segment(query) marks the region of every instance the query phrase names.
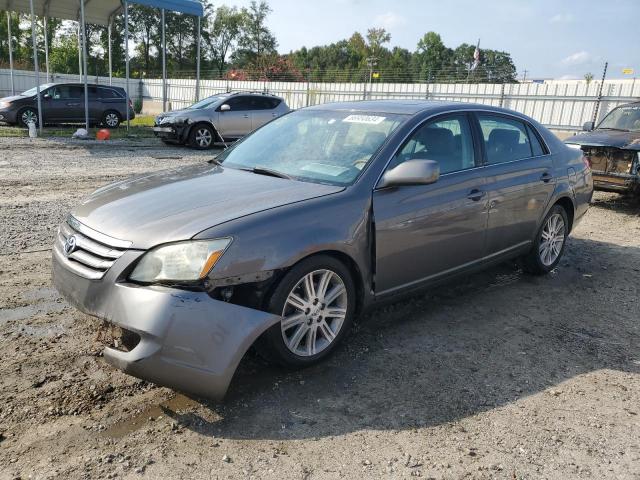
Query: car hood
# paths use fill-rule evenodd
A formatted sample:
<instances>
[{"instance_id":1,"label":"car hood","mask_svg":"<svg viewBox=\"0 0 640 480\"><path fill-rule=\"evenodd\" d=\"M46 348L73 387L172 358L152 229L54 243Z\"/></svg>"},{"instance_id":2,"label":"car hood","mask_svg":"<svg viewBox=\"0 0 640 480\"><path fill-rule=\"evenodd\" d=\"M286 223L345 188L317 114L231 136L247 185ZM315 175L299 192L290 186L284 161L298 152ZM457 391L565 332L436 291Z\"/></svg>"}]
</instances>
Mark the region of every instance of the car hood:
<instances>
[{"instance_id":1,"label":"car hood","mask_svg":"<svg viewBox=\"0 0 640 480\"><path fill-rule=\"evenodd\" d=\"M132 242L132 248L146 249L162 243L189 239L201 231L244 216L285 205L339 192L343 187L302 182L257 174L250 172L213 165L207 164L168 170L141 176L106 186L93 193L70 213L78 221L95 230L115 238Z\"/></svg>"},{"instance_id":2,"label":"car hood","mask_svg":"<svg viewBox=\"0 0 640 480\"><path fill-rule=\"evenodd\" d=\"M179 110L173 110L168 112L164 112L158 115L157 115L156 119L158 120L162 118L170 118L180 116L186 116L193 115L198 110L188 109L181 109Z\"/></svg>"},{"instance_id":3,"label":"car hood","mask_svg":"<svg viewBox=\"0 0 640 480\"><path fill-rule=\"evenodd\" d=\"M31 98L26 96L14 95L16 96L9 96L1 98L0 97L0 102L12 102L18 100L23 100Z\"/></svg>"},{"instance_id":4,"label":"car hood","mask_svg":"<svg viewBox=\"0 0 640 480\"><path fill-rule=\"evenodd\" d=\"M630 132L611 130L596 130L579 134L565 139L565 143L572 144L590 146L609 146L623 149L640 150L640 132Z\"/></svg>"}]
</instances>

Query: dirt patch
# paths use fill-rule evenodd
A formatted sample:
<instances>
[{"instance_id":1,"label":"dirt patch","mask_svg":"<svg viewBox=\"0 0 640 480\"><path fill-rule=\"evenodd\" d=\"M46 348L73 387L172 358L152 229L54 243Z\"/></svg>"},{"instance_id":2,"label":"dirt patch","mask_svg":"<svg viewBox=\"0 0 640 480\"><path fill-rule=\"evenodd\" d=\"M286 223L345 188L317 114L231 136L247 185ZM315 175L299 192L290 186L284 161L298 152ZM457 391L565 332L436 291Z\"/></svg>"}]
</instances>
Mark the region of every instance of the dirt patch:
<instances>
[{"instance_id":1,"label":"dirt patch","mask_svg":"<svg viewBox=\"0 0 640 480\"><path fill-rule=\"evenodd\" d=\"M15 143L17 139L0 139L0 466L0 478L285 478L308 479L341 478L640 478L640 205L613 194L597 194L592 208L571 237L566 256L551 276L527 277L514 265L506 264L387 307L361 319L343 348L322 365L293 373L267 366L250 352L243 361L226 400L219 404L191 398L128 376L106 365L94 340L99 324L66 304L50 286L50 246L59 222L70 208L94 188L134 174L205 161L212 154L162 146L131 148L126 144L70 147L49 141Z\"/></svg>"}]
</instances>

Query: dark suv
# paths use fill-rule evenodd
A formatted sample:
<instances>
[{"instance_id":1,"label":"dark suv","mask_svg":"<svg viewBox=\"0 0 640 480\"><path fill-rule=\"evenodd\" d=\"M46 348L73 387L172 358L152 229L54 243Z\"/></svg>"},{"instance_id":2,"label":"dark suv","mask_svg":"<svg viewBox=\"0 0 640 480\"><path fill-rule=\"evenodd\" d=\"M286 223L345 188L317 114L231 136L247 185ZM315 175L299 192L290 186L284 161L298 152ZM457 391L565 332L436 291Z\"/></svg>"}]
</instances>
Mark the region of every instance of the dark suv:
<instances>
[{"instance_id":1,"label":"dark suv","mask_svg":"<svg viewBox=\"0 0 640 480\"><path fill-rule=\"evenodd\" d=\"M60 84L45 84L41 86L41 102L43 110L43 123L79 123L85 121L84 85L80 83L62 83ZM127 106L125 90L121 87L88 85L89 99L89 122L94 125L101 124L109 128L116 128L126 117L126 110ZM25 127L32 121L37 124L38 120L36 89L35 87L20 94L0 99L0 121ZM129 100L129 115L132 120L136 116Z\"/></svg>"}]
</instances>

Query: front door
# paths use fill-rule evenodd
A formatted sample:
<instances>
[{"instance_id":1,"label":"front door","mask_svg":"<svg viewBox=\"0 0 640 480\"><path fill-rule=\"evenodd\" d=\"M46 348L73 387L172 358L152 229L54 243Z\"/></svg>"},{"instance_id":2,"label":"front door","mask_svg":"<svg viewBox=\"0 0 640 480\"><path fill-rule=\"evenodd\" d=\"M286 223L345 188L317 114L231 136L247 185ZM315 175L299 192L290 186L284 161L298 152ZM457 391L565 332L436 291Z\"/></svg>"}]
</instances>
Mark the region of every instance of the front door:
<instances>
[{"instance_id":1,"label":"front door","mask_svg":"<svg viewBox=\"0 0 640 480\"><path fill-rule=\"evenodd\" d=\"M219 119L217 127L224 138L238 138L245 135L251 131L251 122L250 97L241 95L229 98L225 103L231 109L225 111L218 107Z\"/></svg>"},{"instance_id":2,"label":"front door","mask_svg":"<svg viewBox=\"0 0 640 480\"><path fill-rule=\"evenodd\" d=\"M481 160L475 151L468 114L455 114L436 118L417 128L390 163L388 169L410 159L427 159L437 161L440 165L440 178L436 183L429 185L395 187L378 189L373 192L373 206L375 226L375 254L376 260L375 289L377 294L389 293L397 289L440 277L459 270L480 260L484 254L484 245L487 220L487 197L482 169L478 167Z\"/></svg>"},{"instance_id":3,"label":"front door","mask_svg":"<svg viewBox=\"0 0 640 480\"><path fill-rule=\"evenodd\" d=\"M513 117L482 113L477 116L483 139L486 161L485 172L489 205L489 213L487 233L487 255L498 255L515 249L524 248L533 240L540 219L555 187L552 159L535 133L529 125Z\"/></svg>"},{"instance_id":4,"label":"front door","mask_svg":"<svg viewBox=\"0 0 640 480\"><path fill-rule=\"evenodd\" d=\"M55 85L46 92L48 96L43 102L43 112L45 116L45 121L50 122L64 122L80 120L80 116L73 113L79 109L82 102L82 87L70 85Z\"/></svg>"}]
</instances>

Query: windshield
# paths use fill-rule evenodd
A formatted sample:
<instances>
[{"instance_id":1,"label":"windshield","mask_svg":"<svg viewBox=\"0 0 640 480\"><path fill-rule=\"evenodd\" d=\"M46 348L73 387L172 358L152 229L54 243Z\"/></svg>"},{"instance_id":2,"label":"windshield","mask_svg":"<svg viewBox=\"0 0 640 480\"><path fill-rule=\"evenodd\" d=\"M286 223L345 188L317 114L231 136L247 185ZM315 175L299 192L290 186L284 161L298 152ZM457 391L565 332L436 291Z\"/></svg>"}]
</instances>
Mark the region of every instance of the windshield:
<instances>
[{"instance_id":1,"label":"windshield","mask_svg":"<svg viewBox=\"0 0 640 480\"><path fill-rule=\"evenodd\" d=\"M211 96L197 102L190 106L186 108L191 109L201 109L206 108L212 105L222 99L229 96L225 94L217 94L212 96Z\"/></svg>"},{"instance_id":2,"label":"windshield","mask_svg":"<svg viewBox=\"0 0 640 480\"><path fill-rule=\"evenodd\" d=\"M37 90L35 86L33 88L23 92L19 95L24 96L33 96L37 94ZM40 91L41 93L46 89L52 86L54 84L44 84L40 86Z\"/></svg>"},{"instance_id":3,"label":"windshield","mask_svg":"<svg viewBox=\"0 0 640 480\"><path fill-rule=\"evenodd\" d=\"M628 106L619 107L611 111L598 127L598 129L613 129L627 131L640 131L640 105L634 105Z\"/></svg>"},{"instance_id":4,"label":"windshield","mask_svg":"<svg viewBox=\"0 0 640 480\"><path fill-rule=\"evenodd\" d=\"M347 185L353 182L388 136L407 117L402 115L309 110L302 110L278 118L252 134L232 148L222 153L217 160L232 168L251 169L268 169L281 173L298 180L337 185Z\"/></svg>"}]
</instances>

